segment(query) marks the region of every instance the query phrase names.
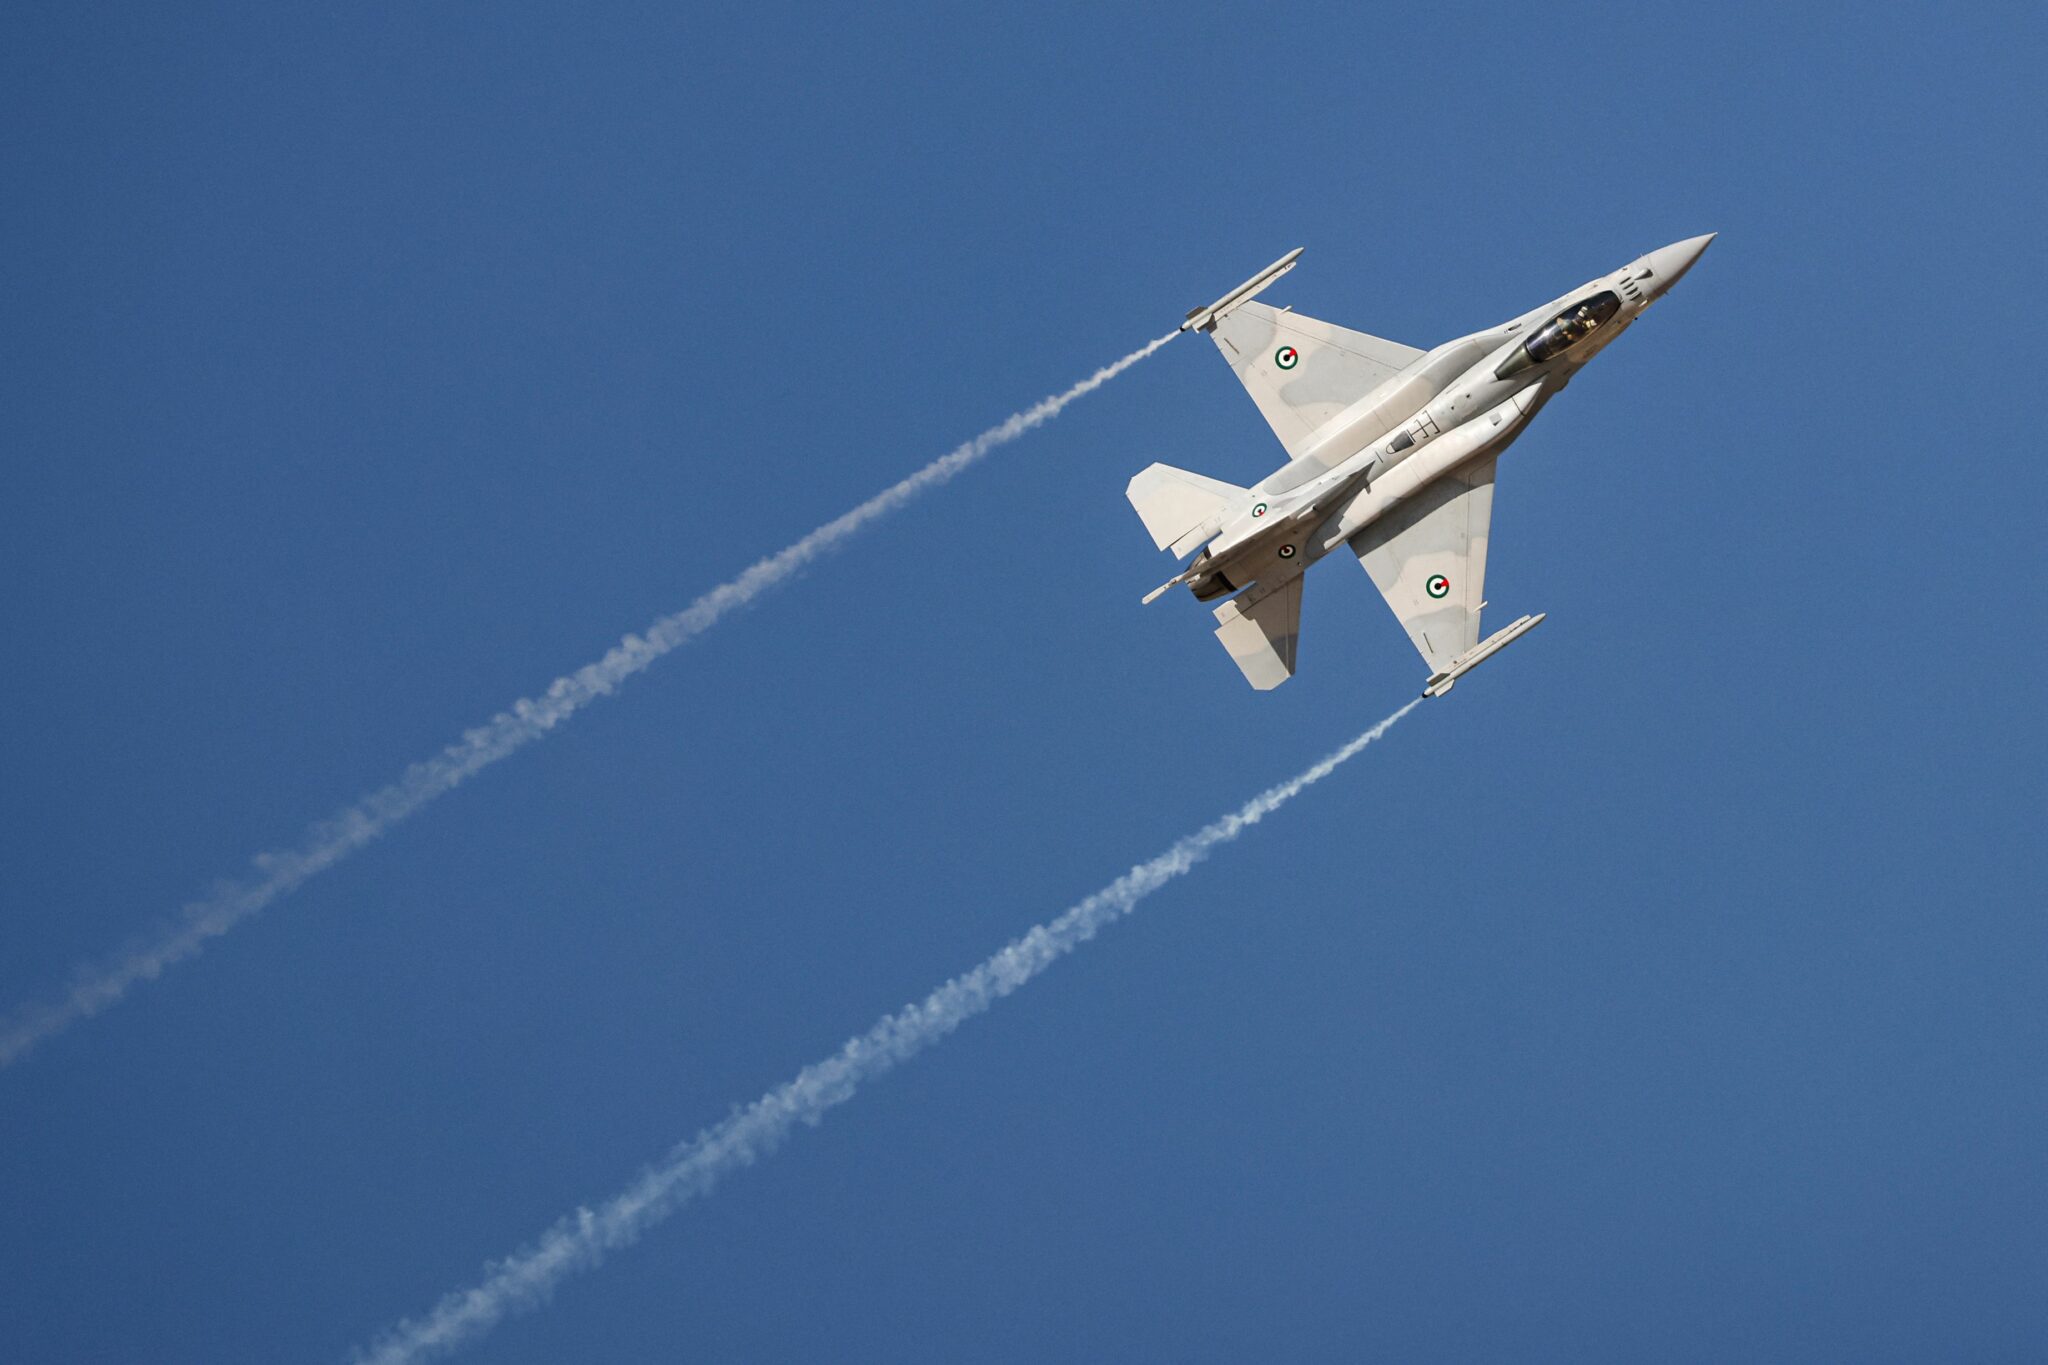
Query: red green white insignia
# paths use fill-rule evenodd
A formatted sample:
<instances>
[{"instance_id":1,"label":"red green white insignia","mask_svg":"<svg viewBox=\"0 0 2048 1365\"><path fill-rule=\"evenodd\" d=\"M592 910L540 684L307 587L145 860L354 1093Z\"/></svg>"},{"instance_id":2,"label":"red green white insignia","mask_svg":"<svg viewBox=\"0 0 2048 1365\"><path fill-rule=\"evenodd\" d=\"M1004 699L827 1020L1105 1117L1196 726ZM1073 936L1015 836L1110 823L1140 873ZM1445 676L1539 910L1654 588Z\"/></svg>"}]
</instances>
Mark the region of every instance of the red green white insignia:
<instances>
[{"instance_id":1,"label":"red green white insignia","mask_svg":"<svg viewBox=\"0 0 2048 1365\"><path fill-rule=\"evenodd\" d=\"M1436 574L1431 576L1426 582L1426 591L1431 598L1440 599L1446 596L1450 589L1450 580L1442 574Z\"/></svg>"},{"instance_id":2,"label":"red green white insignia","mask_svg":"<svg viewBox=\"0 0 2048 1365\"><path fill-rule=\"evenodd\" d=\"M1286 370L1290 370L1295 367L1300 358L1300 354L1295 347L1289 345L1280 347L1276 352L1274 359L1279 368Z\"/></svg>"}]
</instances>

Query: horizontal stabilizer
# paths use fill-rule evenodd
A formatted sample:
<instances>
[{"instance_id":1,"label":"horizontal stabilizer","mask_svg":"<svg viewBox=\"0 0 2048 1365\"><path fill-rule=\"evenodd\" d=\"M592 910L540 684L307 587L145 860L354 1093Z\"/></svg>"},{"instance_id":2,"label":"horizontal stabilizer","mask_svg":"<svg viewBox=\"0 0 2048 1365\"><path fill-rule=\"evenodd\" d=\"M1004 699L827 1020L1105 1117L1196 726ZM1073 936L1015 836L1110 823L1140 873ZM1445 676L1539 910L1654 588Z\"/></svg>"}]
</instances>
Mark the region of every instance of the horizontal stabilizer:
<instances>
[{"instance_id":1,"label":"horizontal stabilizer","mask_svg":"<svg viewBox=\"0 0 2048 1365\"><path fill-rule=\"evenodd\" d=\"M1225 512L1249 495L1245 488L1156 462L1132 478L1127 487L1127 496L1158 547L1184 557L1220 528Z\"/></svg>"},{"instance_id":2,"label":"horizontal stabilizer","mask_svg":"<svg viewBox=\"0 0 2048 1365\"><path fill-rule=\"evenodd\" d=\"M1215 633L1254 690L1272 690L1292 676L1296 668L1303 576L1298 574L1263 595L1257 588L1214 609L1219 625Z\"/></svg>"}]
</instances>

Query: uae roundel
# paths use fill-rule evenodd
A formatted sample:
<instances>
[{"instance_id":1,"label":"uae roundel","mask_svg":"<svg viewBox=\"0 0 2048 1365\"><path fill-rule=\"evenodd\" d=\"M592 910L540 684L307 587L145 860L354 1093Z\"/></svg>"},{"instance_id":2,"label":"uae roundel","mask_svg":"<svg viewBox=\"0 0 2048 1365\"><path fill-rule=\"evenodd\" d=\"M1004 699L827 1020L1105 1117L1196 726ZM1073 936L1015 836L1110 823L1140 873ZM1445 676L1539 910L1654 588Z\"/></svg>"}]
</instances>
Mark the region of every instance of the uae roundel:
<instances>
[{"instance_id":1,"label":"uae roundel","mask_svg":"<svg viewBox=\"0 0 2048 1365\"><path fill-rule=\"evenodd\" d=\"M1292 558L1296 552L1296 548L1292 545L1281 545L1277 551L1278 557L1284 560Z\"/></svg>"},{"instance_id":2,"label":"uae roundel","mask_svg":"<svg viewBox=\"0 0 2048 1365\"><path fill-rule=\"evenodd\" d=\"M1440 599L1446 596L1450 589L1450 580L1442 574L1436 574L1429 577L1426 583L1426 590L1429 596L1434 599Z\"/></svg>"},{"instance_id":3,"label":"uae roundel","mask_svg":"<svg viewBox=\"0 0 2048 1365\"><path fill-rule=\"evenodd\" d=\"M1277 366L1283 370L1291 370L1298 364L1300 357L1298 350L1290 345L1280 347L1275 353L1274 359Z\"/></svg>"},{"instance_id":4,"label":"uae roundel","mask_svg":"<svg viewBox=\"0 0 2048 1365\"><path fill-rule=\"evenodd\" d=\"M1268 506L1265 502L1260 502L1253 507L1251 514L1255 519L1263 517L1268 512Z\"/></svg>"}]
</instances>

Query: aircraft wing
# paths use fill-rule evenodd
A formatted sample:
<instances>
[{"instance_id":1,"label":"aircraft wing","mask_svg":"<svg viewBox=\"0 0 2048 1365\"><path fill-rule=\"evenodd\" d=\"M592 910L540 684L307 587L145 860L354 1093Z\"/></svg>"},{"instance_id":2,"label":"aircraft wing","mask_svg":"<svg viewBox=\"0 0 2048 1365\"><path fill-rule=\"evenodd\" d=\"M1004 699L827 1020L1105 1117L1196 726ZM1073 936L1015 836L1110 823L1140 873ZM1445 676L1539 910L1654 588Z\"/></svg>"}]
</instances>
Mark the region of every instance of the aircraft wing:
<instances>
[{"instance_id":1,"label":"aircraft wing","mask_svg":"<svg viewBox=\"0 0 2048 1365\"><path fill-rule=\"evenodd\" d=\"M1426 353L1421 350L1252 301L1235 304L1213 323L1210 336L1292 458L1299 456L1329 421Z\"/></svg>"},{"instance_id":2,"label":"aircraft wing","mask_svg":"<svg viewBox=\"0 0 2048 1365\"><path fill-rule=\"evenodd\" d=\"M1219 623L1215 634L1254 689L1271 691L1295 673L1303 577L1298 573L1265 593L1258 586L1216 607L1214 614Z\"/></svg>"},{"instance_id":3,"label":"aircraft wing","mask_svg":"<svg viewBox=\"0 0 2048 1365\"><path fill-rule=\"evenodd\" d=\"M1496 461L1490 459L1442 478L1348 541L1433 673L1440 673L1479 642Z\"/></svg>"}]
</instances>

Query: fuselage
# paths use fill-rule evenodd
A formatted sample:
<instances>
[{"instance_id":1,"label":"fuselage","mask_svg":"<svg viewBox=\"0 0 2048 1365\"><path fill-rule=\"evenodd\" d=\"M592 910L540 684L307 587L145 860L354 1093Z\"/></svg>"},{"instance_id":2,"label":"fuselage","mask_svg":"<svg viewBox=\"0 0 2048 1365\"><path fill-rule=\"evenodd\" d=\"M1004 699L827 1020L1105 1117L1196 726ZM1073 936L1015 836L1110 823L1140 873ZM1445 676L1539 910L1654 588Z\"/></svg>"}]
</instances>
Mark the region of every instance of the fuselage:
<instances>
[{"instance_id":1,"label":"fuselage","mask_svg":"<svg viewBox=\"0 0 2048 1365\"><path fill-rule=\"evenodd\" d=\"M1188 583L1198 600L1216 598L1258 582L1285 581L1434 482L1476 461L1494 458L1518 437L1539 409L1683 275L1713 239L1711 234L1666 246L1492 328L1440 344L1343 411L1308 449L1250 489L1254 499L1219 528L1197 559Z\"/></svg>"}]
</instances>

